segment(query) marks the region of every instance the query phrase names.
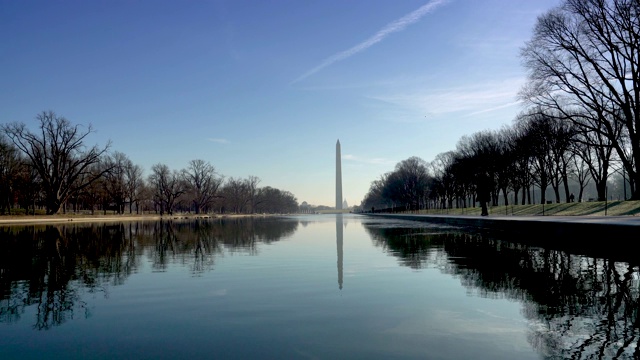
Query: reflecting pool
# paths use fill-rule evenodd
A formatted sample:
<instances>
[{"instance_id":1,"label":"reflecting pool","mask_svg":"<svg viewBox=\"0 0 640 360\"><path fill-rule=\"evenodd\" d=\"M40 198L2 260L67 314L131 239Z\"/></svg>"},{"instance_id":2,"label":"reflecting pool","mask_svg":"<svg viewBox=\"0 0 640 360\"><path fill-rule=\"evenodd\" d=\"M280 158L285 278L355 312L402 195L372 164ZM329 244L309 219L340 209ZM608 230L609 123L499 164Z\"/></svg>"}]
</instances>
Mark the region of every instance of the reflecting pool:
<instances>
[{"instance_id":1,"label":"reflecting pool","mask_svg":"<svg viewBox=\"0 0 640 360\"><path fill-rule=\"evenodd\" d=\"M0 359L146 358L373 359L407 358L452 359L624 358L640 357L637 346L640 333L638 264L521 244L510 238L424 223L349 215L314 215L306 216L53 225L0 227Z\"/></svg>"}]
</instances>

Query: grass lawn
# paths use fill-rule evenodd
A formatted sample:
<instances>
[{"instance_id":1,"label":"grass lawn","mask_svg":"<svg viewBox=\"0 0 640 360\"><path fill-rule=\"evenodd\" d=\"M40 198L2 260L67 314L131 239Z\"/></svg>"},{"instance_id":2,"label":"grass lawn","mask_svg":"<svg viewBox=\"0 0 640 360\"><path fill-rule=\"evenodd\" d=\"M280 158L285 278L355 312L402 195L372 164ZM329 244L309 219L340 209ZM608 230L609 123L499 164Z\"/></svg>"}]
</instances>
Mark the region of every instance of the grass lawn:
<instances>
[{"instance_id":1,"label":"grass lawn","mask_svg":"<svg viewBox=\"0 0 640 360\"><path fill-rule=\"evenodd\" d=\"M640 201L609 201L607 202L558 203L548 204L496 206L489 209L490 215L511 215L522 216L545 215L572 216L619 216L628 215L632 216L640 214ZM438 214L461 215L480 215L480 206L474 208L421 210L420 214Z\"/></svg>"}]
</instances>

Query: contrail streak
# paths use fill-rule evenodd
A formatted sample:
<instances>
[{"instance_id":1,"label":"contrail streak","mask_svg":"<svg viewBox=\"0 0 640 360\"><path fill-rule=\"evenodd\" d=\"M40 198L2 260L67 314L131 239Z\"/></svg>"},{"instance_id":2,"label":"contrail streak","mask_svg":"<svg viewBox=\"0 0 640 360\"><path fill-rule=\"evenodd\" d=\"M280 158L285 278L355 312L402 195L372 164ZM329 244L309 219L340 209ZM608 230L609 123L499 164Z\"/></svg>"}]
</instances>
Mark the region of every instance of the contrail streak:
<instances>
[{"instance_id":1,"label":"contrail streak","mask_svg":"<svg viewBox=\"0 0 640 360\"><path fill-rule=\"evenodd\" d=\"M324 60L321 64L310 70L291 82L291 84L298 82L335 63L350 57L368 48L381 41L392 33L398 32L403 30L408 26L420 20L422 17L431 12L441 5L447 2L447 0L432 0L416 10L401 18L390 23L366 40L347 50L338 53Z\"/></svg>"}]
</instances>

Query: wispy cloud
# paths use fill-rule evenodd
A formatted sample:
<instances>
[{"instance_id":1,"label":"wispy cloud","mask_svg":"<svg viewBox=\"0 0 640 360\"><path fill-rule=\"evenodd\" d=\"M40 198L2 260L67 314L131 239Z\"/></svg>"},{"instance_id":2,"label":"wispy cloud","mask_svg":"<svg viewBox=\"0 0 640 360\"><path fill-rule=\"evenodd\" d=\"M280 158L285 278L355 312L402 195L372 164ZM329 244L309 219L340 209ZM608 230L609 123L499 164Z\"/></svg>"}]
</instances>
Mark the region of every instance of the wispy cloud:
<instances>
[{"instance_id":1,"label":"wispy cloud","mask_svg":"<svg viewBox=\"0 0 640 360\"><path fill-rule=\"evenodd\" d=\"M213 142L221 144L229 144L230 142L229 140L222 138L208 138L207 140L211 142Z\"/></svg>"},{"instance_id":2,"label":"wispy cloud","mask_svg":"<svg viewBox=\"0 0 640 360\"><path fill-rule=\"evenodd\" d=\"M442 114L457 113L465 117L483 114L518 105L517 94L526 79L517 77L498 82L469 84L464 86L438 89L430 89L426 91L404 92L370 96L373 99L421 114L420 119L427 120Z\"/></svg>"},{"instance_id":3,"label":"wispy cloud","mask_svg":"<svg viewBox=\"0 0 640 360\"><path fill-rule=\"evenodd\" d=\"M355 162L376 165L380 165L393 164L395 163L391 160L383 158L365 158L350 154L346 154L342 156L343 161L344 160L351 161Z\"/></svg>"},{"instance_id":4,"label":"wispy cloud","mask_svg":"<svg viewBox=\"0 0 640 360\"><path fill-rule=\"evenodd\" d=\"M488 108L470 113L467 116L471 117L472 116L478 115L491 112L510 107L522 104L522 101L518 100L519 101L515 101L496 106L494 107Z\"/></svg>"},{"instance_id":5,"label":"wispy cloud","mask_svg":"<svg viewBox=\"0 0 640 360\"><path fill-rule=\"evenodd\" d=\"M423 17L434 10L441 5L447 2L447 0L431 0L431 1L405 16L388 24L368 39L347 50L338 53L326 59L319 65L308 71L293 81L292 84L300 81L337 62L348 58L356 54L365 50L383 40L388 36L393 33L401 31L410 25L417 22Z\"/></svg>"}]
</instances>

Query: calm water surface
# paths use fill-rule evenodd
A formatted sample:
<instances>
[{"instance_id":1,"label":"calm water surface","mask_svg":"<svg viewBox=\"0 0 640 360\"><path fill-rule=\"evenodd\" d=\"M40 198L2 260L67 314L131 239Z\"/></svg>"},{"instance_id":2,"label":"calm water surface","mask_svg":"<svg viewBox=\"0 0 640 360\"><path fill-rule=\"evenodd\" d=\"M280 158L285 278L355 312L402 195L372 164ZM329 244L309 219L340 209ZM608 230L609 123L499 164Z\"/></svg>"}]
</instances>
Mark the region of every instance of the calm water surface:
<instances>
[{"instance_id":1,"label":"calm water surface","mask_svg":"<svg viewBox=\"0 0 640 360\"><path fill-rule=\"evenodd\" d=\"M626 358L636 357L640 322L638 311L639 282L638 265L523 245L504 239L428 224L344 215L316 215L312 216L273 218L11 227L0 228L0 359L146 358L373 359L409 358L456 359Z\"/></svg>"}]
</instances>

